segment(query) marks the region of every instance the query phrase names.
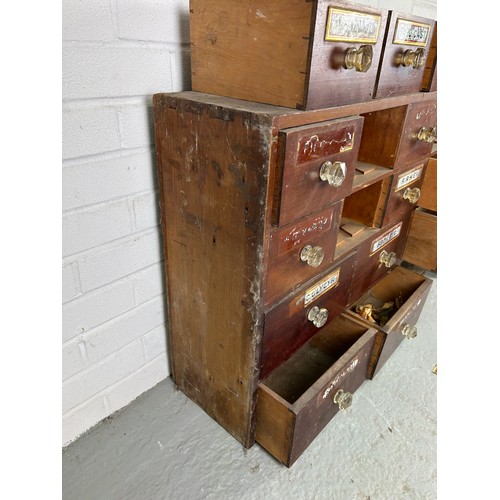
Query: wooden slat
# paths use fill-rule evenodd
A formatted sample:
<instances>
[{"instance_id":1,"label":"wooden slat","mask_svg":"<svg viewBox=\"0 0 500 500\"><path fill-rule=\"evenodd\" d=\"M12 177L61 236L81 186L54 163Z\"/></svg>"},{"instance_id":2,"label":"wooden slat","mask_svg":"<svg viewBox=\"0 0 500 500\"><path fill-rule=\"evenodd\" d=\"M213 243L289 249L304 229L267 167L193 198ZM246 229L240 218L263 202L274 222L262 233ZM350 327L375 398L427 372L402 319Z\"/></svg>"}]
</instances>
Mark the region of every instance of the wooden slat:
<instances>
[{"instance_id":1,"label":"wooden slat","mask_svg":"<svg viewBox=\"0 0 500 500\"><path fill-rule=\"evenodd\" d=\"M437 268L437 216L434 215L417 208L414 212L403 257L405 261L412 263L423 268L435 271Z\"/></svg>"}]
</instances>

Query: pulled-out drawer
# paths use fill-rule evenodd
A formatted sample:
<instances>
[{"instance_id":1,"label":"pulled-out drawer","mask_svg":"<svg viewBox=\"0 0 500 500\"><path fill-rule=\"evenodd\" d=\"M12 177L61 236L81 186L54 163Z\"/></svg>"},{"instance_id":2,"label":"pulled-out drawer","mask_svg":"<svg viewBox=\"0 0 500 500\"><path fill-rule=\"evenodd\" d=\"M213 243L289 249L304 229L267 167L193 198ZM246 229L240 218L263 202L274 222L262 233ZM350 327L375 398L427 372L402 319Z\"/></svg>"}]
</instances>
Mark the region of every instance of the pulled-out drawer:
<instances>
[{"instance_id":1,"label":"pulled-out drawer","mask_svg":"<svg viewBox=\"0 0 500 500\"><path fill-rule=\"evenodd\" d=\"M406 215L404 219L394 224L384 226L377 234L361 243L358 248L357 257L350 294L349 303L356 301L359 297L390 270L402 256L407 236L410 221L411 213Z\"/></svg>"},{"instance_id":2,"label":"pulled-out drawer","mask_svg":"<svg viewBox=\"0 0 500 500\"><path fill-rule=\"evenodd\" d=\"M400 174L394 175L391 190L388 198L384 220L384 225L392 224L402 219L405 215L414 210L421 196L421 190L426 168L426 161L421 161Z\"/></svg>"},{"instance_id":3,"label":"pulled-out drawer","mask_svg":"<svg viewBox=\"0 0 500 500\"><path fill-rule=\"evenodd\" d=\"M261 379L287 359L309 339L341 313L349 304L349 291L351 284L356 254L352 253L345 258L335 264L314 280L309 281L293 295L278 304L264 315L264 333L262 343L261 366Z\"/></svg>"},{"instance_id":4,"label":"pulled-out drawer","mask_svg":"<svg viewBox=\"0 0 500 500\"><path fill-rule=\"evenodd\" d=\"M315 276L325 271L333 262L336 242L339 229L340 216L343 202L339 201L330 207L286 226L273 230L270 235L269 258L265 293L265 305L275 303Z\"/></svg>"},{"instance_id":5,"label":"pulled-out drawer","mask_svg":"<svg viewBox=\"0 0 500 500\"><path fill-rule=\"evenodd\" d=\"M358 320L343 315L338 317L316 335L289 359L259 384L256 414L256 441L280 461L290 467L339 410L349 407L353 398L353 394L366 379L371 361L377 330Z\"/></svg>"},{"instance_id":6,"label":"pulled-out drawer","mask_svg":"<svg viewBox=\"0 0 500 500\"><path fill-rule=\"evenodd\" d=\"M396 265L392 270L350 307L348 314L362 319L363 312L353 312L362 307L364 315L374 319L382 324L377 324L368 319L364 319L366 325L376 327L379 331L379 335L374 352L374 363L370 370L368 377L372 379L404 339L412 339L417 336L417 322L424 305L432 284L432 280L414 272ZM394 304L391 309L390 303Z\"/></svg>"},{"instance_id":7,"label":"pulled-out drawer","mask_svg":"<svg viewBox=\"0 0 500 500\"><path fill-rule=\"evenodd\" d=\"M358 116L280 130L278 143L281 165L281 181L276 182L278 191L275 196L279 206L274 207L274 221L280 227L323 208L343 198L351 192L364 119Z\"/></svg>"},{"instance_id":8,"label":"pulled-out drawer","mask_svg":"<svg viewBox=\"0 0 500 500\"><path fill-rule=\"evenodd\" d=\"M380 64L379 73L376 89L376 97L390 97L419 91L422 85L426 64L430 49L435 21L430 19L404 13L389 11L389 19L385 44Z\"/></svg>"}]
</instances>

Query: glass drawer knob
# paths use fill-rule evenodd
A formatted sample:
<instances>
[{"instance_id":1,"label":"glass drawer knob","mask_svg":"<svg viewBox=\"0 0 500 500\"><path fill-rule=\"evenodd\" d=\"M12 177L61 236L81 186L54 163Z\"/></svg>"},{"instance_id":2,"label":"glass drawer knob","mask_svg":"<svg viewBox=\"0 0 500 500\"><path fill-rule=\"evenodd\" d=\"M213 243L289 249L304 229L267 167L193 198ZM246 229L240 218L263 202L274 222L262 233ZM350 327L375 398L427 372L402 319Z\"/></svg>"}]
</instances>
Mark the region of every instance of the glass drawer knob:
<instances>
[{"instance_id":1,"label":"glass drawer knob","mask_svg":"<svg viewBox=\"0 0 500 500\"><path fill-rule=\"evenodd\" d=\"M300 255L300 259L304 262L313 267L318 267L322 262L324 258L324 251L322 247L318 246L313 247L312 245L306 245L301 251Z\"/></svg>"},{"instance_id":2,"label":"glass drawer knob","mask_svg":"<svg viewBox=\"0 0 500 500\"><path fill-rule=\"evenodd\" d=\"M341 389L339 389L335 394L333 398L334 403L338 404L340 410L346 410L352 403L352 394L348 392Z\"/></svg>"},{"instance_id":3,"label":"glass drawer knob","mask_svg":"<svg viewBox=\"0 0 500 500\"><path fill-rule=\"evenodd\" d=\"M403 199L407 199L410 203L415 204L419 199L421 194L421 190L418 188L406 188L403 194Z\"/></svg>"},{"instance_id":4,"label":"glass drawer knob","mask_svg":"<svg viewBox=\"0 0 500 500\"><path fill-rule=\"evenodd\" d=\"M397 256L395 252L387 252L386 250L382 250L379 257L379 263L384 265L388 268L392 267L395 263L397 258Z\"/></svg>"},{"instance_id":5,"label":"glass drawer knob","mask_svg":"<svg viewBox=\"0 0 500 500\"><path fill-rule=\"evenodd\" d=\"M324 308L319 308L318 306L314 306L308 313L307 319L312 322L318 329L324 326L328 318L328 310Z\"/></svg>"},{"instance_id":6,"label":"glass drawer knob","mask_svg":"<svg viewBox=\"0 0 500 500\"><path fill-rule=\"evenodd\" d=\"M321 165L320 172L320 179L323 181L327 181L330 186L337 187L341 186L344 181L346 177L346 162L335 161L334 163L327 161Z\"/></svg>"},{"instance_id":7,"label":"glass drawer knob","mask_svg":"<svg viewBox=\"0 0 500 500\"><path fill-rule=\"evenodd\" d=\"M404 323L402 326L401 330L401 334L410 340L416 337L417 335L417 327L415 326L411 327L408 323Z\"/></svg>"},{"instance_id":8,"label":"glass drawer knob","mask_svg":"<svg viewBox=\"0 0 500 500\"><path fill-rule=\"evenodd\" d=\"M437 138L437 127L421 127L418 132L417 134L417 138L418 140L422 140L429 143L433 143L436 142Z\"/></svg>"},{"instance_id":9,"label":"glass drawer knob","mask_svg":"<svg viewBox=\"0 0 500 500\"><path fill-rule=\"evenodd\" d=\"M402 59L402 64L405 68L410 66L415 69L419 69L423 66L425 59L425 51L423 48L419 48L413 52L410 48L404 52Z\"/></svg>"},{"instance_id":10,"label":"glass drawer knob","mask_svg":"<svg viewBox=\"0 0 500 500\"><path fill-rule=\"evenodd\" d=\"M351 47L346 50L344 57L344 67L347 69L354 69L358 72L367 72L371 66L373 58L373 49L371 45L361 45L358 49Z\"/></svg>"}]
</instances>

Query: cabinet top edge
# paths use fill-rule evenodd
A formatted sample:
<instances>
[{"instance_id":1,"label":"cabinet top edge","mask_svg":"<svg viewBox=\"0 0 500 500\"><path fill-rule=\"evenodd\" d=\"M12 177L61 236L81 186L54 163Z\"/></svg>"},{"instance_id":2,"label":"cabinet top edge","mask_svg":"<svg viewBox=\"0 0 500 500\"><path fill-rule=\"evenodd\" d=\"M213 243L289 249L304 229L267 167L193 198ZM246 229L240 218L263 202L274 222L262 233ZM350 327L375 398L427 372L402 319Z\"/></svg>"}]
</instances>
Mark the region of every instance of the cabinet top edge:
<instances>
[{"instance_id":1,"label":"cabinet top edge","mask_svg":"<svg viewBox=\"0 0 500 500\"><path fill-rule=\"evenodd\" d=\"M313 121L322 121L327 119L344 117L420 102L437 100L437 92L420 92L385 98L374 99L353 104L307 111L244 100L223 96L192 91L154 93L153 97L153 105L158 106L169 106L177 102L186 101L196 104L212 106L229 110L275 118L280 122L285 121L289 118L293 119L309 119Z\"/></svg>"}]
</instances>

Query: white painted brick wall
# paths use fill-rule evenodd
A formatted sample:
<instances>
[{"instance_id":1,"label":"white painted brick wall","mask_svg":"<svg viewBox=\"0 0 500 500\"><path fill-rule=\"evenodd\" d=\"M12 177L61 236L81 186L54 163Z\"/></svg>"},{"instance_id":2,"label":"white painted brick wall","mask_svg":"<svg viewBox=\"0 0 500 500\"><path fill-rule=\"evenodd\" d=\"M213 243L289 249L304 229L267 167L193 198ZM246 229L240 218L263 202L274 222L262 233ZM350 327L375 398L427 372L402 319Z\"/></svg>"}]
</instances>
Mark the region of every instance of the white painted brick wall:
<instances>
[{"instance_id":1,"label":"white painted brick wall","mask_svg":"<svg viewBox=\"0 0 500 500\"><path fill-rule=\"evenodd\" d=\"M62 149L63 165L62 176L63 240L62 299L63 445L122 407L169 375L165 314L164 275L159 216L151 99L153 93L190 89L189 58L189 0L62 0L62 24ZM435 18L436 0L365 0L366 5L386 7Z\"/></svg>"},{"instance_id":2,"label":"white painted brick wall","mask_svg":"<svg viewBox=\"0 0 500 500\"><path fill-rule=\"evenodd\" d=\"M160 232L151 99L153 93L189 89L189 47L188 0L163 1L141 0L63 0L62 11L62 131L62 186L62 231L63 237L62 306L63 445L67 443L165 378L170 372L167 354L163 260Z\"/></svg>"}]
</instances>

